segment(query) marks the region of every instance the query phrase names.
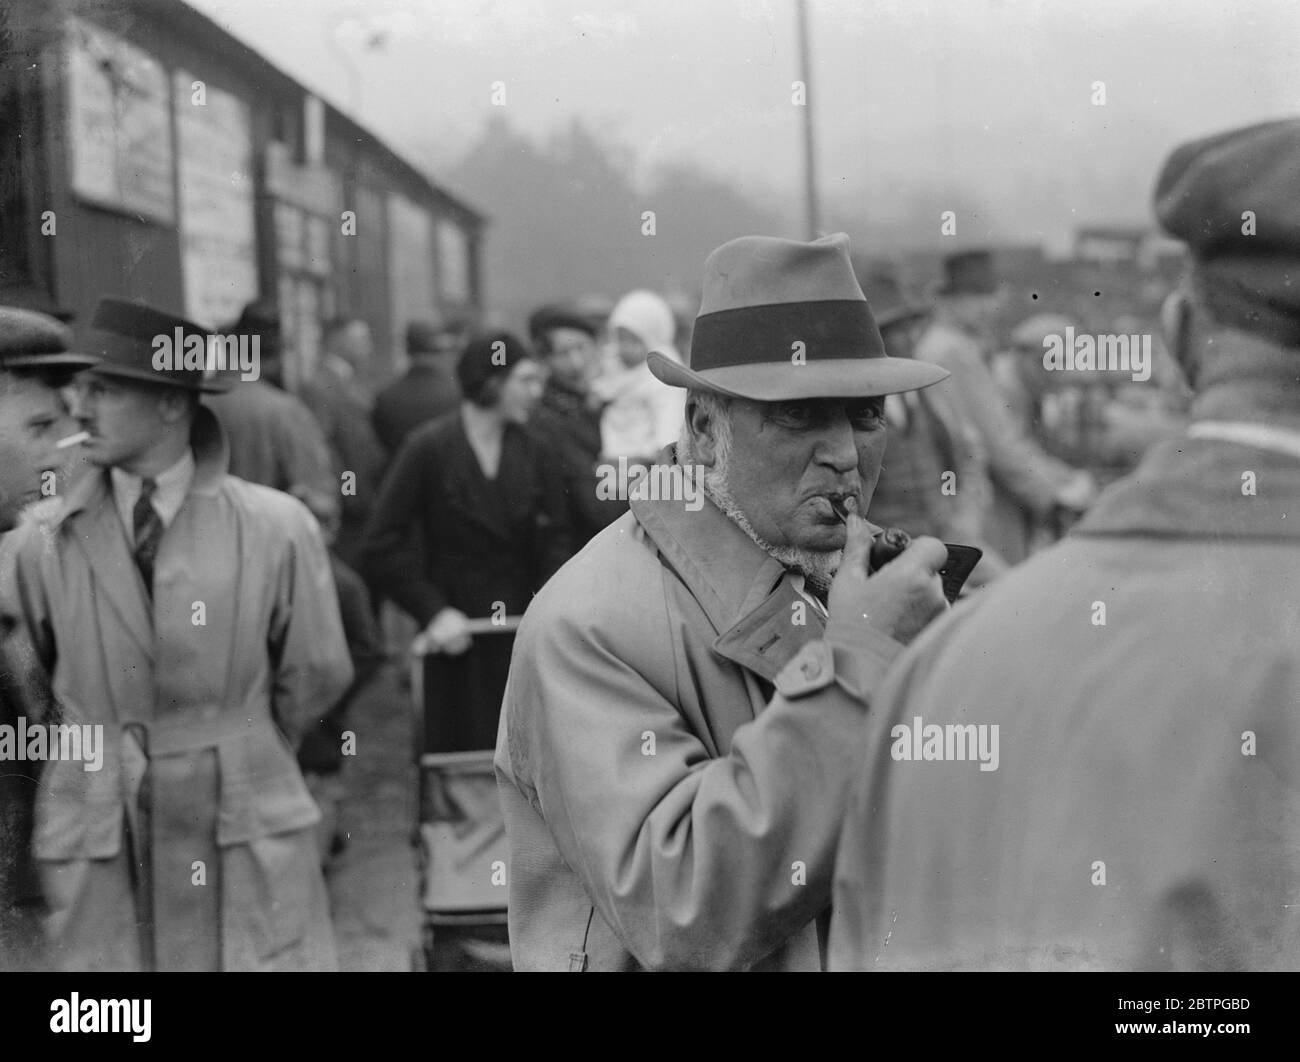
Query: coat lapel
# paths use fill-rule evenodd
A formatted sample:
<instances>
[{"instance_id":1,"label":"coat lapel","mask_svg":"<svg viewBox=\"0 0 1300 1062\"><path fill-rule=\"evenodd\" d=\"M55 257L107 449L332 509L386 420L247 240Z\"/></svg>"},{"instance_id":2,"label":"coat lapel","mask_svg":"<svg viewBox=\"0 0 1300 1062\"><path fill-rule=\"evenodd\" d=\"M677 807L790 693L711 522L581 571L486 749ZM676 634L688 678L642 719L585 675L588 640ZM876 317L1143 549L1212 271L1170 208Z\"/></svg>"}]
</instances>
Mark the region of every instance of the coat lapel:
<instances>
[{"instance_id":1,"label":"coat lapel","mask_svg":"<svg viewBox=\"0 0 1300 1062\"><path fill-rule=\"evenodd\" d=\"M144 584L130 551L120 517L114 504L106 472L87 474L64 515L65 532L83 555L92 575L94 585L150 662L154 660L154 629Z\"/></svg>"},{"instance_id":2,"label":"coat lapel","mask_svg":"<svg viewBox=\"0 0 1300 1062\"><path fill-rule=\"evenodd\" d=\"M689 511L681 501L632 498L632 511L667 563L689 588L719 634L712 647L717 654L754 673L769 684L803 645L822 636L825 624L818 613L799 595L785 566L767 554L706 497L699 511Z\"/></svg>"}]
</instances>

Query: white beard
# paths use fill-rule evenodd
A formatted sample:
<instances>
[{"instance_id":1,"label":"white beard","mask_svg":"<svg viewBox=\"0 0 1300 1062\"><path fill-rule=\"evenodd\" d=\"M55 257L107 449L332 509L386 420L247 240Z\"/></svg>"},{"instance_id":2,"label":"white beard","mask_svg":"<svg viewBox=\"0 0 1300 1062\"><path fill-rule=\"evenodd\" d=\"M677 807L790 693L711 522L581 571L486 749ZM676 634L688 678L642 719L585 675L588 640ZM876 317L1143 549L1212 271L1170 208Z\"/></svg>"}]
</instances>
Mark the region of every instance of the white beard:
<instances>
[{"instance_id":1,"label":"white beard","mask_svg":"<svg viewBox=\"0 0 1300 1062\"><path fill-rule=\"evenodd\" d=\"M804 575L806 584L824 592L828 590L842 560L843 550L817 551L790 546L775 546L763 539L757 532L731 495L724 482L712 473L706 476L705 491L712 501L764 551L785 566Z\"/></svg>"},{"instance_id":2,"label":"white beard","mask_svg":"<svg viewBox=\"0 0 1300 1062\"><path fill-rule=\"evenodd\" d=\"M803 574L806 586L826 593L842 559L843 550L817 551L788 546L776 546L762 539L730 492L727 484L732 437L729 411L718 409L715 427L715 461L704 477L704 492L756 545L787 568ZM684 424L677 448L677 460L685 464L693 461L690 432Z\"/></svg>"}]
</instances>

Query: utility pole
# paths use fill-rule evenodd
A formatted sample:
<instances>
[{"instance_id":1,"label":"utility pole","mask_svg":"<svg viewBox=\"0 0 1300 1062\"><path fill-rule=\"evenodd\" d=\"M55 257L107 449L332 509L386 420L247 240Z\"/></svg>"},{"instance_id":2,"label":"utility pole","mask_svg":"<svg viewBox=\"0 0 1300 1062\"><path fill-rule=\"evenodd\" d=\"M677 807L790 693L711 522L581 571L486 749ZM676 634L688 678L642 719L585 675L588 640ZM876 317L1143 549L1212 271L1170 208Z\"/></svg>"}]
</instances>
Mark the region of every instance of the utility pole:
<instances>
[{"instance_id":1,"label":"utility pole","mask_svg":"<svg viewBox=\"0 0 1300 1062\"><path fill-rule=\"evenodd\" d=\"M796 0L796 8L799 54L799 75L805 90L803 113L803 134L805 165L805 191L807 232L809 240L817 238L820 229L820 215L817 182L813 114L814 95L811 88L808 23L806 0Z\"/></svg>"}]
</instances>

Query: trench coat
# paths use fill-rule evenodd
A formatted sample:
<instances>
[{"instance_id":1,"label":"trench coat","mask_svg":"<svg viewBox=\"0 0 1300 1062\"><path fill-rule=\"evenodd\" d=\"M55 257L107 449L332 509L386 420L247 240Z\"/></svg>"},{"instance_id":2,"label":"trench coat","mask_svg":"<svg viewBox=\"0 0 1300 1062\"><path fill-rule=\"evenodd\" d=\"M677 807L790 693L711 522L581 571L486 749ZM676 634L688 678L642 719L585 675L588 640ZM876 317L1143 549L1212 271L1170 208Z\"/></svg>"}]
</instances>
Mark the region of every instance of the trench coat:
<instances>
[{"instance_id":1,"label":"trench coat","mask_svg":"<svg viewBox=\"0 0 1300 1062\"><path fill-rule=\"evenodd\" d=\"M637 499L629 512L601 532L540 591L520 625L503 707L495 763L509 846L509 932L516 970L821 969L833 858L867 696L901 645L869 629L825 628L816 610L800 596L791 574L709 501L693 512L680 501Z\"/></svg>"},{"instance_id":2,"label":"trench coat","mask_svg":"<svg viewBox=\"0 0 1300 1062\"><path fill-rule=\"evenodd\" d=\"M47 927L54 963L68 970L135 970L150 963L137 926L137 908L152 911L157 969L329 969L336 960L313 828L319 815L295 763L293 749L302 732L336 701L352 676L328 562L317 524L304 507L286 494L227 476L225 443L212 411L200 408L191 435L197 469L189 493L159 542L152 600L133 561L106 471L83 476L49 520L26 521L8 536L3 547L13 551L14 586L1 598L15 606L16 638L7 646L34 697L46 683L65 722L103 726L103 765L95 772L70 759L45 762L36 804L33 849L50 915ZM152 887L137 882L137 834L151 821ZM140 766L138 744L146 745L150 818L138 817L133 781ZM124 741L126 724L145 736L140 743Z\"/></svg>"},{"instance_id":3,"label":"trench coat","mask_svg":"<svg viewBox=\"0 0 1300 1062\"><path fill-rule=\"evenodd\" d=\"M837 863L831 958L836 969L1224 969L1300 967L1300 459L1239 444L1183 437L1154 447L1134 473L1112 485L1066 539L1037 555L928 630L898 659L874 705ZM999 725L998 767L987 771L969 759L917 762L900 741L918 718L927 725ZM1252 472L1257 494L1242 493Z\"/></svg>"}]
</instances>

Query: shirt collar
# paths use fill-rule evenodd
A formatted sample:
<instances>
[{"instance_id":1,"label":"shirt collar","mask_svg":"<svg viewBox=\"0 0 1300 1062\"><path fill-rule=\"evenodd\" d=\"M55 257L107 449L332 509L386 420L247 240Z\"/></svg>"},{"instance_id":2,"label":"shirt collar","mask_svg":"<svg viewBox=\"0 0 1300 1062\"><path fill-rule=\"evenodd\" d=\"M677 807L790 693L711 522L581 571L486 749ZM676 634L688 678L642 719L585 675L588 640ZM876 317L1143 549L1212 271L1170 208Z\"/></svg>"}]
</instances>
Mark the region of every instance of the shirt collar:
<instances>
[{"instance_id":1,"label":"shirt collar","mask_svg":"<svg viewBox=\"0 0 1300 1062\"><path fill-rule=\"evenodd\" d=\"M170 524L181 507L193 481L196 467L192 451L188 446L179 460L153 478L157 486L151 502L166 528ZM140 495L143 482L142 478L117 467L112 467L111 474L114 497L124 524L130 530L134 525L134 507Z\"/></svg>"},{"instance_id":2,"label":"shirt collar","mask_svg":"<svg viewBox=\"0 0 1300 1062\"><path fill-rule=\"evenodd\" d=\"M815 596L806 589L804 573L790 569L789 573L792 584L797 593L806 601L812 605L815 611L825 619L829 619L827 607Z\"/></svg>"}]
</instances>

